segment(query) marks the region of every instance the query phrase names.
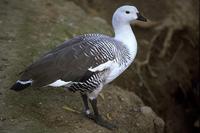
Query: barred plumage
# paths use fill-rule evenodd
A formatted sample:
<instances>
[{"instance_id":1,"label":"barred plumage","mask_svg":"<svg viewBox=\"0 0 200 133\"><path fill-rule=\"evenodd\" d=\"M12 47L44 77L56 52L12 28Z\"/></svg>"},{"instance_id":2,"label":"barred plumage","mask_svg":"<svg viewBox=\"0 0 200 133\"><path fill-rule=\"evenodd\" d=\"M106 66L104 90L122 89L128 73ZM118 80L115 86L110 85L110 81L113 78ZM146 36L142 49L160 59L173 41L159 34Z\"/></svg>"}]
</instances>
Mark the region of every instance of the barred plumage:
<instances>
[{"instance_id":1,"label":"barred plumage","mask_svg":"<svg viewBox=\"0 0 200 133\"><path fill-rule=\"evenodd\" d=\"M90 77L89 78L78 82L74 82L68 87L66 88L69 89L70 91L77 92L75 91L80 91L82 93L86 93L86 92L90 93L94 91L97 87L98 88L103 81L104 79L104 74L105 74L107 70L105 70L101 72L98 72L94 74Z\"/></svg>"},{"instance_id":2,"label":"barred plumage","mask_svg":"<svg viewBox=\"0 0 200 133\"><path fill-rule=\"evenodd\" d=\"M126 47L121 44L123 42L116 41L107 36L100 34L86 34L84 35L79 37L87 43L83 43L78 47L84 51L83 55L87 57L94 56L95 63L94 66L97 66L109 60L112 60L117 63L121 66L123 65L126 66L128 61L129 59L130 61L130 55L129 51ZM95 89L101 84L103 80L105 80L106 72L107 70L102 71L104 72L98 72L94 74L89 78L84 80L85 81L76 81L72 82L70 86L68 86L68 89L74 92L77 91L84 92L86 93L87 92L91 93ZM87 45L87 46L90 50L86 51L85 52L83 48ZM105 76L101 76L104 74Z\"/></svg>"}]
</instances>

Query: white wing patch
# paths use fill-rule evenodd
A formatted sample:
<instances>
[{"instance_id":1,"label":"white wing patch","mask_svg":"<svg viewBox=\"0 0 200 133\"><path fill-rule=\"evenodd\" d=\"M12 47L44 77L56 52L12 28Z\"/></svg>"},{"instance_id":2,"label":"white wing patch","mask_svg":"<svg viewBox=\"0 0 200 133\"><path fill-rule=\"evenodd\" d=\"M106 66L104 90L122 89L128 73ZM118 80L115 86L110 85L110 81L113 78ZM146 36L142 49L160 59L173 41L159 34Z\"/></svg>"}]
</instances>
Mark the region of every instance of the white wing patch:
<instances>
[{"instance_id":1,"label":"white wing patch","mask_svg":"<svg viewBox=\"0 0 200 133\"><path fill-rule=\"evenodd\" d=\"M32 83L32 80L25 81L17 80L16 82L24 85L30 83Z\"/></svg>"},{"instance_id":2,"label":"white wing patch","mask_svg":"<svg viewBox=\"0 0 200 133\"><path fill-rule=\"evenodd\" d=\"M100 71L104 71L103 70L108 68L112 66L113 62L114 61L108 61L104 63L99 65L99 66L92 68L91 66L88 70L92 72Z\"/></svg>"},{"instance_id":3,"label":"white wing patch","mask_svg":"<svg viewBox=\"0 0 200 133\"><path fill-rule=\"evenodd\" d=\"M59 79L54 82L46 86L59 87L64 86L70 83L71 83L71 81L67 82L64 81L60 79Z\"/></svg>"}]
</instances>

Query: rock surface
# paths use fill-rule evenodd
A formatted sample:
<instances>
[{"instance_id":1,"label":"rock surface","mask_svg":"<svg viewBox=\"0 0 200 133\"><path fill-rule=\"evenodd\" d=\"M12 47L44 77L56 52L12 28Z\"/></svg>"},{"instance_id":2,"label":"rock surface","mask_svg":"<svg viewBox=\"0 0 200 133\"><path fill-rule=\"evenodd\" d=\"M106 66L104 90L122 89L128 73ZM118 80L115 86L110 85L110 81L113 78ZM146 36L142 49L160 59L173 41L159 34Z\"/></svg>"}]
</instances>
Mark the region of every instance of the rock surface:
<instances>
[{"instance_id":1,"label":"rock surface","mask_svg":"<svg viewBox=\"0 0 200 133\"><path fill-rule=\"evenodd\" d=\"M63 42L64 38L70 38L78 34L90 32L98 32L108 34L112 34L112 30L105 20L98 17L91 17L83 10L72 2L70 2L63 0L50 0L46 1L40 0L18 0L14 1L2 0L0 3L0 47L1 45L0 52L1 53L0 60L0 133L7 133L61 133L65 132L72 133L76 132L77 133L91 133L98 132L106 133L113 132L99 126L87 119L80 113L82 109L82 102L79 94L66 92L62 88L58 89L46 88L30 88L18 93L10 91L9 88L18 77L18 73L24 69L29 64L38 58L42 53L46 52L62 42ZM119 129L115 129L114 132L155 133L163 133L164 127L164 121L154 113L150 107L145 106L141 99L132 92L126 91L116 86L108 85L104 90L99 98L99 108L104 118L117 125ZM68 107L75 110L77 112L66 110L62 107Z\"/></svg>"}]
</instances>

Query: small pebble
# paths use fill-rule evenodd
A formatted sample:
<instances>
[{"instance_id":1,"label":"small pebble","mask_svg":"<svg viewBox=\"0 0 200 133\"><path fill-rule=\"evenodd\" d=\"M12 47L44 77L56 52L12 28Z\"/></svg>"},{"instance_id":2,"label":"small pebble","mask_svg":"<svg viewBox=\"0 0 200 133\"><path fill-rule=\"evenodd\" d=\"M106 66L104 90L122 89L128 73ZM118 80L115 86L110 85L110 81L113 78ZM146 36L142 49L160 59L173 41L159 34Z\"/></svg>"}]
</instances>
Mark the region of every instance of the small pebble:
<instances>
[{"instance_id":1,"label":"small pebble","mask_svg":"<svg viewBox=\"0 0 200 133\"><path fill-rule=\"evenodd\" d=\"M134 107L130 110L133 110L135 112L141 112L141 109L138 107Z\"/></svg>"},{"instance_id":2,"label":"small pebble","mask_svg":"<svg viewBox=\"0 0 200 133\"><path fill-rule=\"evenodd\" d=\"M136 123L136 126L139 127L141 125L138 123Z\"/></svg>"},{"instance_id":3,"label":"small pebble","mask_svg":"<svg viewBox=\"0 0 200 133\"><path fill-rule=\"evenodd\" d=\"M118 99L123 102L125 101L123 97L119 96L118 95Z\"/></svg>"},{"instance_id":4,"label":"small pebble","mask_svg":"<svg viewBox=\"0 0 200 133\"><path fill-rule=\"evenodd\" d=\"M142 87L143 85L143 83L141 82L139 82L139 86Z\"/></svg>"},{"instance_id":5,"label":"small pebble","mask_svg":"<svg viewBox=\"0 0 200 133\"><path fill-rule=\"evenodd\" d=\"M144 114L148 114L152 112L152 109L151 108L147 106L144 106L140 108L141 112Z\"/></svg>"},{"instance_id":6,"label":"small pebble","mask_svg":"<svg viewBox=\"0 0 200 133\"><path fill-rule=\"evenodd\" d=\"M102 130L98 130L98 133L102 133Z\"/></svg>"},{"instance_id":7,"label":"small pebble","mask_svg":"<svg viewBox=\"0 0 200 133\"><path fill-rule=\"evenodd\" d=\"M7 118L1 117L0 116L0 121L5 121L6 119Z\"/></svg>"},{"instance_id":8,"label":"small pebble","mask_svg":"<svg viewBox=\"0 0 200 133\"><path fill-rule=\"evenodd\" d=\"M153 120L155 126L160 127L164 127L165 123L161 118L157 117L157 118Z\"/></svg>"}]
</instances>

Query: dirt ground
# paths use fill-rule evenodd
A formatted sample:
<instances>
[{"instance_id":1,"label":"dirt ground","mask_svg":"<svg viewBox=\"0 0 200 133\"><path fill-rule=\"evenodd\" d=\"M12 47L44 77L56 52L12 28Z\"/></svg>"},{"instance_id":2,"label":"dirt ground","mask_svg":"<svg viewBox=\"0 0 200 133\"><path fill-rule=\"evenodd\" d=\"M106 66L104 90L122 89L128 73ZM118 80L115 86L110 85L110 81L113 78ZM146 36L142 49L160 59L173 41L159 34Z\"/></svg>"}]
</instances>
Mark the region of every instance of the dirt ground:
<instances>
[{"instance_id":1,"label":"dirt ground","mask_svg":"<svg viewBox=\"0 0 200 133\"><path fill-rule=\"evenodd\" d=\"M101 113L103 117L112 123L118 126L118 128L111 131L100 126L99 126L92 121L87 119L82 113L82 102L79 94L75 94L68 92L66 92L61 89L36 89L38 90L30 89L25 91L19 94L13 92L9 94L9 98L7 95L6 102L0 107L3 107L1 114L0 129L2 133L36 133L61 133L65 132L70 133L83 133L81 132L89 133L100 132L104 133L117 132L129 132L146 133L147 131L151 133L159 132L163 132L164 128L164 122L154 113L150 107L145 106L140 98L133 93L128 92L123 90L116 86L107 86L99 98L99 108ZM64 109L66 107L76 110L77 112Z\"/></svg>"}]
</instances>

